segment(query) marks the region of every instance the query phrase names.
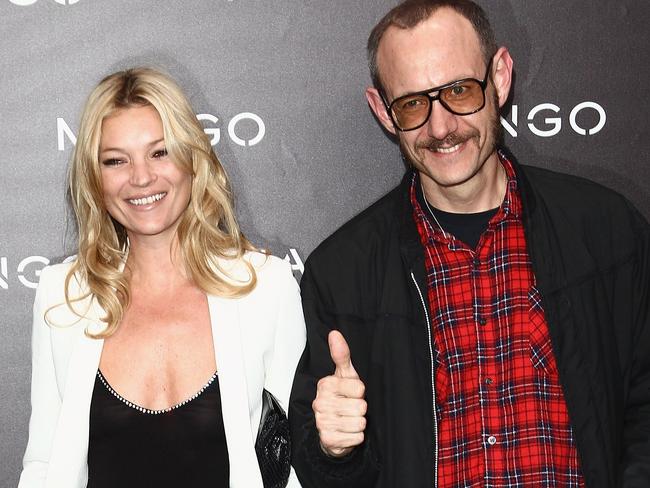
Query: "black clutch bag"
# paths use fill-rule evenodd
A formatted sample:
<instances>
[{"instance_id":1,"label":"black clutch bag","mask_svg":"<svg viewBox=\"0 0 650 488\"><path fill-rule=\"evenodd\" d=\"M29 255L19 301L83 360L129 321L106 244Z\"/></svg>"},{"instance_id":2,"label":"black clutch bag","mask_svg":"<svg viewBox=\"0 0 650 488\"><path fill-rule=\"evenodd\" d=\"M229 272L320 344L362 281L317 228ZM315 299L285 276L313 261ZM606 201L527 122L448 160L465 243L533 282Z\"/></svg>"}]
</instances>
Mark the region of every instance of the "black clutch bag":
<instances>
[{"instance_id":1,"label":"black clutch bag","mask_svg":"<svg viewBox=\"0 0 650 488\"><path fill-rule=\"evenodd\" d=\"M259 428L255 444L255 450L263 481L264 488L285 488L290 474L291 448L288 419L286 414L276 399L271 393L264 389L262 396L262 411Z\"/></svg>"}]
</instances>

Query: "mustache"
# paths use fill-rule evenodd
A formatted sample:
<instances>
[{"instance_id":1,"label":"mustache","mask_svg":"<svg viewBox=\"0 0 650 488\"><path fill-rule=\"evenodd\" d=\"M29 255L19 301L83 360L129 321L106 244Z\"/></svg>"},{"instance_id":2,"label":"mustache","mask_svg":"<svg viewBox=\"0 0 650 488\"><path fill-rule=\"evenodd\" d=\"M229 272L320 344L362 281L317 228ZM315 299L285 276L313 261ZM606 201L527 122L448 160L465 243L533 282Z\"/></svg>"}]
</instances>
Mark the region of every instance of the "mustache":
<instances>
[{"instance_id":1,"label":"mustache","mask_svg":"<svg viewBox=\"0 0 650 488\"><path fill-rule=\"evenodd\" d=\"M478 131L472 131L461 134L456 132L449 134L444 139L439 139L432 137L428 137L427 139L420 141L416 144L417 149L427 149L433 151L443 147L451 147L464 142L468 141L468 140L479 136Z\"/></svg>"}]
</instances>

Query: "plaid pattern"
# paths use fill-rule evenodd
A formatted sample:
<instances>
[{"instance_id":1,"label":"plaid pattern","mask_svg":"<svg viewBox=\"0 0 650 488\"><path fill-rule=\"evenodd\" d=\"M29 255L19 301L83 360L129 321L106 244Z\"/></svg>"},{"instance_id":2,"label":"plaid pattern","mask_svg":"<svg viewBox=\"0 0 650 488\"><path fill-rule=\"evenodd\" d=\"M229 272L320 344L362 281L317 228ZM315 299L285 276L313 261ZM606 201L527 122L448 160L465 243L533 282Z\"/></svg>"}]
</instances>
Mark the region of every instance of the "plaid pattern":
<instances>
[{"instance_id":1,"label":"plaid pattern","mask_svg":"<svg viewBox=\"0 0 650 488\"><path fill-rule=\"evenodd\" d=\"M584 487L579 460L551 345L548 329L527 250L521 216L521 203L511 162L499 154L509 179L505 199L474 250L452 237L447 239L436 224L419 205L416 194L419 178L414 175L411 193L414 216L425 252L428 298L431 312L435 349L435 379L439 442L438 488L493 487Z\"/></svg>"}]
</instances>

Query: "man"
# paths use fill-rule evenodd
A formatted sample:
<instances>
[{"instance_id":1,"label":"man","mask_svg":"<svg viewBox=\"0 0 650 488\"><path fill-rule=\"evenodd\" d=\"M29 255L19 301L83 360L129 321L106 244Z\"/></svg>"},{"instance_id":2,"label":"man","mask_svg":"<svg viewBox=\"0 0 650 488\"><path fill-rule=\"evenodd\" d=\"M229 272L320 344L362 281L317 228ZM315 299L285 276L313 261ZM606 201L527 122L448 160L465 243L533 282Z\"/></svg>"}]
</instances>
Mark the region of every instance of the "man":
<instances>
[{"instance_id":1,"label":"man","mask_svg":"<svg viewBox=\"0 0 650 488\"><path fill-rule=\"evenodd\" d=\"M507 100L511 87L513 62L506 48L497 48L485 13L470 0L409 0L390 11L373 30L368 45L373 87L367 90L368 103L381 124L398 139L402 154L412 167L397 188L342 227L313 253L306 264L301 288L309 340L296 374L290 410L296 471L304 487L515 487L650 487L650 326L649 321L650 231L647 223L623 197L589 181L519 164L499 147L499 110Z\"/></svg>"}]
</instances>

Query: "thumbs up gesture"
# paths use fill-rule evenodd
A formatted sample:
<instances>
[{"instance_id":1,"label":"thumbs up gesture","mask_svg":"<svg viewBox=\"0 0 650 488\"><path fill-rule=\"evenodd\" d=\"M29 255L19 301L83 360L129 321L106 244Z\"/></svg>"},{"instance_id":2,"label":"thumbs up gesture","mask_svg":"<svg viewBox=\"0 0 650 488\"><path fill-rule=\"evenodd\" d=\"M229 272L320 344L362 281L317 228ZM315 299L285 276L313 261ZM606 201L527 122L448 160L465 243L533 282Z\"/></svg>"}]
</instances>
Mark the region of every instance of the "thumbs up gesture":
<instances>
[{"instance_id":1,"label":"thumbs up gesture","mask_svg":"<svg viewBox=\"0 0 650 488\"><path fill-rule=\"evenodd\" d=\"M338 457L345 456L355 447L363 442L366 423L365 415L367 410L367 405L364 399L365 387L352 364L350 350L346 341L342 334L337 331L330 331L328 338L330 354L335 366L334 374L320 379L318 383L316 397L312 404L322 449L330 456Z\"/></svg>"}]
</instances>

